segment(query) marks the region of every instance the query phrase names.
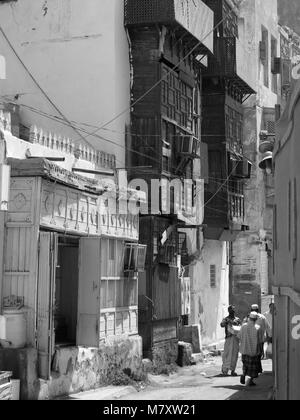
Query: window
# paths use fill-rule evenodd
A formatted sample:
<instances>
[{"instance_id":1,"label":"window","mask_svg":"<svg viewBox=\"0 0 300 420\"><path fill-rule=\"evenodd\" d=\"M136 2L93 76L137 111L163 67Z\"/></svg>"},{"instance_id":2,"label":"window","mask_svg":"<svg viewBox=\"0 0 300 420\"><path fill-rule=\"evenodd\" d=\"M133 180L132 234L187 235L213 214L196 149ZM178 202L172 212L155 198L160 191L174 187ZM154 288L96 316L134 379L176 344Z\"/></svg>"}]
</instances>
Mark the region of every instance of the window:
<instances>
[{"instance_id":1,"label":"window","mask_svg":"<svg viewBox=\"0 0 300 420\"><path fill-rule=\"evenodd\" d=\"M262 28L262 40L260 46L260 56L263 66L263 81L265 86L269 88L269 39L268 30L263 27Z\"/></svg>"},{"instance_id":2,"label":"window","mask_svg":"<svg viewBox=\"0 0 300 420\"><path fill-rule=\"evenodd\" d=\"M291 201L292 199L291 186L291 182L289 182L288 191L288 246L289 252L291 249L291 227L292 209L292 205Z\"/></svg>"},{"instance_id":3,"label":"window","mask_svg":"<svg viewBox=\"0 0 300 420\"><path fill-rule=\"evenodd\" d=\"M211 288L216 288L216 265L210 265L210 284Z\"/></svg>"},{"instance_id":4,"label":"window","mask_svg":"<svg viewBox=\"0 0 300 420\"><path fill-rule=\"evenodd\" d=\"M273 36L271 39L271 59L273 62L277 56L277 41ZM277 74L272 74L272 91L275 93L277 93L278 87L278 78Z\"/></svg>"},{"instance_id":5,"label":"window","mask_svg":"<svg viewBox=\"0 0 300 420\"><path fill-rule=\"evenodd\" d=\"M194 96L194 88L189 85L194 83L194 80L183 72L179 75L163 63L162 76L163 77L161 93L162 111L164 115L178 123L179 125L192 131L193 127L193 118ZM191 82L185 82L184 78L191 79Z\"/></svg>"},{"instance_id":6,"label":"window","mask_svg":"<svg viewBox=\"0 0 300 420\"><path fill-rule=\"evenodd\" d=\"M147 246L134 243L129 243L125 245L124 266L124 270L125 272L136 271L134 272L144 271L145 262L146 256Z\"/></svg>"},{"instance_id":7,"label":"window","mask_svg":"<svg viewBox=\"0 0 300 420\"><path fill-rule=\"evenodd\" d=\"M113 239L109 239L109 260L115 260L115 249L116 241Z\"/></svg>"},{"instance_id":8,"label":"window","mask_svg":"<svg viewBox=\"0 0 300 420\"><path fill-rule=\"evenodd\" d=\"M293 229L294 233L293 242L293 258L295 262L297 260L298 246L298 242L297 244L298 238L298 217L297 212L298 212L297 193L297 182L295 177L294 182L294 204L293 208L294 214L294 224Z\"/></svg>"}]
</instances>

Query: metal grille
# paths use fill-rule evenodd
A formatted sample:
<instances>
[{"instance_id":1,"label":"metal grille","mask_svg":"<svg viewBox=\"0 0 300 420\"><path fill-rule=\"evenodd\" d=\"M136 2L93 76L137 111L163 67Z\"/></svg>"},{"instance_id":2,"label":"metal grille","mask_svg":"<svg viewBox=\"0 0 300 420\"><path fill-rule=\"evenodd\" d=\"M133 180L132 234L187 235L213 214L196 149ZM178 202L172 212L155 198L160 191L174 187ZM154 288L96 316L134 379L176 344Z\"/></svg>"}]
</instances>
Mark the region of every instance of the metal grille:
<instances>
[{"instance_id":1,"label":"metal grille","mask_svg":"<svg viewBox=\"0 0 300 420\"><path fill-rule=\"evenodd\" d=\"M215 41L214 56L210 56L207 72L210 75L233 76L236 72L236 39L231 37L225 38L217 38Z\"/></svg>"},{"instance_id":2,"label":"metal grille","mask_svg":"<svg viewBox=\"0 0 300 420\"><path fill-rule=\"evenodd\" d=\"M275 134L275 121L267 121L267 130L269 134Z\"/></svg>"},{"instance_id":3,"label":"metal grille","mask_svg":"<svg viewBox=\"0 0 300 420\"><path fill-rule=\"evenodd\" d=\"M216 265L210 265L210 282L211 288L216 288Z\"/></svg>"},{"instance_id":4,"label":"metal grille","mask_svg":"<svg viewBox=\"0 0 300 420\"><path fill-rule=\"evenodd\" d=\"M175 16L174 5L174 0L125 0L125 24L130 25L134 24L151 23L155 23L159 21L166 21L173 20Z\"/></svg>"}]
</instances>

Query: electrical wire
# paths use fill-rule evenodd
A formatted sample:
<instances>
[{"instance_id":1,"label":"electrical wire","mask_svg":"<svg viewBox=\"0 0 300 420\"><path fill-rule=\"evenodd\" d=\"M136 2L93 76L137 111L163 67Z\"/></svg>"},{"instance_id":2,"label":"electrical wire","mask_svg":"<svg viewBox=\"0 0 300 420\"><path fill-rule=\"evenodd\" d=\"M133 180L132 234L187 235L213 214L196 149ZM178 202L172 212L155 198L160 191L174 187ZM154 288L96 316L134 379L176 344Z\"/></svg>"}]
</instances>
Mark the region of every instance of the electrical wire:
<instances>
[{"instance_id":1,"label":"electrical wire","mask_svg":"<svg viewBox=\"0 0 300 420\"><path fill-rule=\"evenodd\" d=\"M74 131L80 136L81 140L83 140L90 144L78 131L71 123L67 117L64 114L52 100L33 75L29 69L25 64L10 41L3 29L1 25L0 26L0 31L2 35L17 58L26 72L34 83L46 98L48 101L53 107L63 118ZM80 140L74 141L75 143Z\"/></svg>"},{"instance_id":2,"label":"electrical wire","mask_svg":"<svg viewBox=\"0 0 300 420\"><path fill-rule=\"evenodd\" d=\"M213 29L206 34L202 40L197 43L177 64L174 68L167 73L146 92L142 95L132 104L127 108L108 122L100 127L92 133L88 133L87 131L75 127L71 122L61 111L51 99L32 74L19 55L8 38L4 31L0 25L0 31L17 58L35 84L40 90L54 108L62 117L66 124L72 128L80 135L80 139L86 141L89 145L93 147L86 139L90 136L94 136L100 138L95 134L117 119L133 107L152 91L156 87L183 62L202 44L209 35L213 32L234 12L234 7L221 19ZM105 140L115 145L120 146L119 144L110 140L100 137L101 141L102 140ZM151 159L148 155L140 154L140 152L134 151L137 154L142 155ZM80 131L84 132L88 135L84 136L77 132ZM240 0L239 4L235 8L240 6L245 0ZM74 140L75 143L80 140ZM155 159L152 160L156 161Z\"/></svg>"},{"instance_id":3,"label":"electrical wire","mask_svg":"<svg viewBox=\"0 0 300 420\"><path fill-rule=\"evenodd\" d=\"M129 106L106 123L101 125L97 130L89 134L89 136L93 136L100 130L104 128L109 125L130 110L150 93L176 69L201 45L220 25L235 11L235 9L240 7L245 0L240 0L238 4L231 9L201 40L178 62L175 67L168 72L158 81L150 88Z\"/></svg>"},{"instance_id":4,"label":"electrical wire","mask_svg":"<svg viewBox=\"0 0 300 420\"><path fill-rule=\"evenodd\" d=\"M103 136L97 135L95 136L101 140L105 141L118 147L132 152L140 156L144 157L153 161L153 162L157 162L157 159L154 158L146 154L124 146L114 141ZM22 106L29 109L29 110L42 116L56 121L57 117L51 115L42 111L40 111L33 107L28 106L24 104L19 104ZM69 125L67 123L62 120L61 119L60 123L65 125ZM86 133L86 130L82 129L83 128L79 128L77 129L85 133ZM172 165L172 169L176 169L176 167ZM151 148L154 152L155 152L155 148ZM120 159L118 161L121 163ZM230 181L228 182L232 182L234 181Z\"/></svg>"},{"instance_id":5,"label":"electrical wire","mask_svg":"<svg viewBox=\"0 0 300 420\"><path fill-rule=\"evenodd\" d=\"M66 125L70 126L76 132L80 135L80 138L86 142L91 145L86 139L90 136L94 136L102 129L113 122L124 114L138 103L143 99L164 80L176 69L180 66L180 64L186 60L205 40L212 33L234 12L234 7L224 16L212 30L208 32L204 38L200 41L190 50L188 54L180 60L174 68L167 73L157 82L149 89L135 101L125 110L118 114L112 119L106 123L102 125L97 130L92 133L86 133L86 136L82 136L78 131L86 131L75 127L74 126L51 99L32 74L19 55L6 35L2 27L0 25L0 31L17 58L28 74L35 84L47 99L54 108L62 117L65 121ZM225 181L213 196L205 203L204 202L203 208L217 195L226 184L229 180L231 176L234 172L238 164L237 163L235 167ZM116 145L120 147L125 147L120 145L117 143L97 135L97 137ZM240 0L239 4L235 8L240 6L245 0ZM127 150L131 151L137 154L140 153L132 149L131 150L127 148ZM146 157L152 159L149 155L141 154ZM75 144L78 140L74 140ZM152 158L155 161L157 160Z\"/></svg>"}]
</instances>

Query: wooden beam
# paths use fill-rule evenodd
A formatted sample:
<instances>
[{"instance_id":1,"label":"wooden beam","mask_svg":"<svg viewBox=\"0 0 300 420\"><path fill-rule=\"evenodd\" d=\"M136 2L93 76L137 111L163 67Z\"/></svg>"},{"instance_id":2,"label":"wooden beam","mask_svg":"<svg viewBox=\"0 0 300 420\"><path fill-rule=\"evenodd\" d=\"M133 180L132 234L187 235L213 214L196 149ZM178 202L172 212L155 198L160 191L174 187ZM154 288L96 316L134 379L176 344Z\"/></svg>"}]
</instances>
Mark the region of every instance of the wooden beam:
<instances>
[{"instance_id":1,"label":"wooden beam","mask_svg":"<svg viewBox=\"0 0 300 420\"><path fill-rule=\"evenodd\" d=\"M114 172L112 171L106 171L94 170L78 168L72 168L72 172L79 172L91 174L100 175L108 175L113 176L114 174Z\"/></svg>"}]
</instances>

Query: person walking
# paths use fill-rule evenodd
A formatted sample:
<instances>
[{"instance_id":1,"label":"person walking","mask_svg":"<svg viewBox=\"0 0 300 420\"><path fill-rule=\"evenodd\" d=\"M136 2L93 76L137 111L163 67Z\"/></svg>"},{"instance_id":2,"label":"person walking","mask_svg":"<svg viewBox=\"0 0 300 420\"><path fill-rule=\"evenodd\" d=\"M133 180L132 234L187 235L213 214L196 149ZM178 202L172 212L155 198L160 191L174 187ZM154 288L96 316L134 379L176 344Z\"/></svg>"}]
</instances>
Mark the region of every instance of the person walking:
<instances>
[{"instance_id":1,"label":"person walking","mask_svg":"<svg viewBox=\"0 0 300 420\"><path fill-rule=\"evenodd\" d=\"M264 342L266 342L268 333L270 333L271 329L270 325L266 317L259 312L259 307L257 304L253 304L251 307L251 311L256 312L257 314L257 319L256 323L259 327L260 326L262 332L263 340L260 346L261 346L260 351L261 349L261 355L264 356Z\"/></svg>"},{"instance_id":2,"label":"person walking","mask_svg":"<svg viewBox=\"0 0 300 420\"><path fill-rule=\"evenodd\" d=\"M269 311L267 311L264 315L268 323L266 331L266 343L267 343L264 350L266 360L267 359L272 359L272 339L273 333L272 328L273 330L273 316L275 309L275 305L272 301L269 306Z\"/></svg>"},{"instance_id":3,"label":"person walking","mask_svg":"<svg viewBox=\"0 0 300 420\"><path fill-rule=\"evenodd\" d=\"M275 306L273 302L269 304L269 311L267 311L264 315L265 319L266 317L267 323L266 329L267 341L268 343L272 343L272 335L273 321L273 317Z\"/></svg>"},{"instance_id":4,"label":"person walking","mask_svg":"<svg viewBox=\"0 0 300 420\"><path fill-rule=\"evenodd\" d=\"M255 386L254 378L257 378L260 373L262 373L261 360L262 355L261 352L261 343L263 343L263 335L261 327L257 324L258 316L257 312L251 312L247 323L242 325L241 329L237 336L240 341L240 353L242 354L243 372L240 379L241 384L245 384L246 379L247 375L250 379L249 386Z\"/></svg>"},{"instance_id":5,"label":"person walking","mask_svg":"<svg viewBox=\"0 0 300 420\"><path fill-rule=\"evenodd\" d=\"M221 324L220 324L222 328L225 328L225 341L224 350L222 358L223 363L222 366L222 374L227 376L230 369L231 372L231 376L237 376L237 373L235 372L237 364L239 351L239 340L237 337L237 329L241 324L241 320L235 316L235 308L232 304L228 308L228 316L222 320Z\"/></svg>"}]
</instances>

